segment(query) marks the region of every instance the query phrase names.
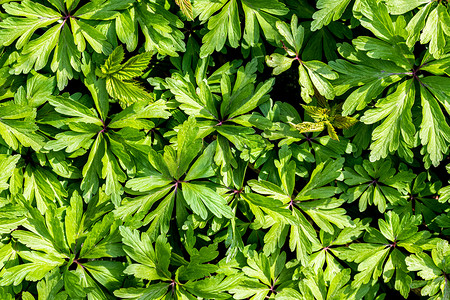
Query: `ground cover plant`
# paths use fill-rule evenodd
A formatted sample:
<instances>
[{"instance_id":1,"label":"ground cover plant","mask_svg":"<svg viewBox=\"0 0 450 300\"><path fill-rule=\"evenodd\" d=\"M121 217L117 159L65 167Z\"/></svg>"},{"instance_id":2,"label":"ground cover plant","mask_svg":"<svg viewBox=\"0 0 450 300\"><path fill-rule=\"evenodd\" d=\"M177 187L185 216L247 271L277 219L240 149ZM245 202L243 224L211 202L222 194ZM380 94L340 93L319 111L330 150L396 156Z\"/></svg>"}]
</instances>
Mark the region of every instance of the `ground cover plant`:
<instances>
[{"instance_id":1,"label":"ground cover plant","mask_svg":"<svg viewBox=\"0 0 450 300\"><path fill-rule=\"evenodd\" d=\"M0 299L147 299L323 299L450 299L450 205L450 124L450 2L443 0L0 0Z\"/></svg>"}]
</instances>

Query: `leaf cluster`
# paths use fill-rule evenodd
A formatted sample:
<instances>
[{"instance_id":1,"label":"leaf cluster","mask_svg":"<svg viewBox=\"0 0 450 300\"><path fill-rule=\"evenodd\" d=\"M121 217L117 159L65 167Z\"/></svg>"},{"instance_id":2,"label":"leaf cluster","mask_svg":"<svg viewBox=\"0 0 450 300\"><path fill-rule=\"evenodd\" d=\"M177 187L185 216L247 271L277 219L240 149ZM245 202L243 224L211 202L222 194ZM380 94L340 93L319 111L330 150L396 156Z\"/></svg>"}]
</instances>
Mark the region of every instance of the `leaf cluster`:
<instances>
[{"instance_id":1,"label":"leaf cluster","mask_svg":"<svg viewBox=\"0 0 450 300\"><path fill-rule=\"evenodd\" d=\"M29 0L0 1L0 235L0 299L85 299L94 300L123 299L281 299L449 299L450 167L450 69L450 1L410 0Z\"/></svg>"}]
</instances>

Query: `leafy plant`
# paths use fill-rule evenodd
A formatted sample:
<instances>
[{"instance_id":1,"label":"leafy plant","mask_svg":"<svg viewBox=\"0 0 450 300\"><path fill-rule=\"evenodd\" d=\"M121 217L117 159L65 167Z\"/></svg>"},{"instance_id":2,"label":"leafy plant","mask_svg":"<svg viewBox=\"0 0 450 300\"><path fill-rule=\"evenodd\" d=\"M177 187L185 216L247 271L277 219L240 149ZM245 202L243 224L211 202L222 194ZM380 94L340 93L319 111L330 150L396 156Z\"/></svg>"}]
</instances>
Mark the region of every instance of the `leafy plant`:
<instances>
[{"instance_id":1,"label":"leafy plant","mask_svg":"<svg viewBox=\"0 0 450 300\"><path fill-rule=\"evenodd\" d=\"M304 28L300 25L298 25L298 19L296 15L293 15L291 21L290 28L286 23L278 21L276 24L278 30L281 36L283 37L287 44L283 44L283 48L290 57L286 57L278 53L275 53L266 57L267 66L274 67L273 74L277 75L285 71L290 68L293 61L299 61L299 66L298 68L299 76L298 80L301 87L301 95L305 102L309 103L316 90L321 95L328 99L334 99L335 93L333 88L329 81L338 78L336 73L325 63L318 61L303 61L298 57L302 48L304 36Z\"/></svg>"},{"instance_id":2,"label":"leafy plant","mask_svg":"<svg viewBox=\"0 0 450 300\"><path fill-rule=\"evenodd\" d=\"M448 242L440 240L437 244L435 249L432 250L431 257L423 252L406 257L406 263L409 270L414 271L418 271L418 275L423 279L425 284L420 293L425 296L430 296L430 299L436 299L448 297L448 286L446 282L447 280L445 275L448 268L447 259L449 253L448 248Z\"/></svg>"},{"instance_id":3,"label":"leafy plant","mask_svg":"<svg viewBox=\"0 0 450 300\"><path fill-rule=\"evenodd\" d=\"M357 286L368 283L372 279L377 279L382 275L385 282L392 280L395 273L394 286L406 299L410 290L412 279L408 274L408 270L405 262L406 256L398 247L403 248L409 252L421 252L427 244L430 233L426 231L419 232L417 226L421 222L420 217L410 216L407 215L401 218L396 214L390 211L385 215L386 220L378 219L379 230L369 227L365 236L366 243L356 243L351 245L346 253L341 255L347 260L358 263L358 272L352 285Z\"/></svg>"},{"instance_id":4,"label":"leafy plant","mask_svg":"<svg viewBox=\"0 0 450 300\"><path fill-rule=\"evenodd\" d=\"M352 117L344 116L339 114L341 110L341 105L335 105L331 109L327 101L319 97L320 101L318 106L306 105L302 105L305 110L306 114L310 116L316 122L305 122L297 124L292 125L301 132L321 132L326 128L329 136L335 140L340 140L336 133L335 127L339 129L347 129L354 125L358 120Z\"/></svg>"},{"instance_id":5,"label":"leafy plant","mask_svg":"<svg viewBox=\"0 0 450 300\"><path fill-rule=\"evenodd\" d=\"M283 293L283 290L293 285L292 279L293 268L288 269L286 265L286 253L273 253L270 257L266 257L263 253L257 253L253 250L248 251L247 266L243 267L242 271L246 276L236 287L230 290L234 299L246 299L250 297L255 298L263 298L272 296L278 293Z\"/></svg>"},{"instance_id":6,"label":"leafy plant","mask_svg":"<svg viewBox=\"0 0 450 300\"><path fill-rule=\"evenodd\" d=\"M97 299L310 299L449 299L448 273L450 220L449 152L450 138L450 1L411 0L317 0L8 0L0 1L0 232L0 299Z\"/></svg>"},{"instance_id":7,"label":"leafy plant","mask_svg":"<svg viewBox=\"0 0 450 300\"><path fill-rule=\"evenodd\" d=\"M148 66L151 56L149 52L145 52L131 58L126 63L121 64L124 58L124 49L120 46L113 51L105 62L96 73L101 78L105 78L106 84L106 89L110 97L120 102L121 106L125 107L137 101L147 102L151 96L136 82L131 79L142 76L143 72Z\"/></svg>"},{"instance_id":8,"label":"leafy plant","mask_svg":"<svg viewBox=\"0 0 450 300\"><path fill-rule=\"evenodd\" d=\"M331 63L332 68L342 74L336 82L337 95L344 94L350 87L361 86L350 94L344 103L343 108L344 115L350 114L357 110L362 110L375 98L379 97L387 86L393 86L382 100L377 100L375 106L367 109L360 120L367 124L379 123L372 133L371 156L372 161L384 158L395 150L403 158L411 162L413 154L410 148L415 147L414 138L418 125L411 121L416 118L411 112L418 106L415 95L420 95L422 110L420 127L418 131L425 163L428 168L432 164L436 167L442 159L447 150L444 144L450 140L449 128L441 109L441 104L446 110L445 98L448 93L444 88L449 77L440 77L442 73L432 68L426 68L428 64L440 64L428 52L424 53L418 66L412 49L406 43L408 32L404 30L405 22L404 17L393 21L386 7L371 0L363 0L360 4L362 17L361 24L372 32L376 37L358 37L353 42L354 48L348 44L340 45L339 53L355 64L341 60ZM425 71L438 76L424 76L420 71Z\"/></svg>"},{"instance_id":9,"label":"leafy plant","mask_svg":"<svg viewBox=\"0 0 450 300\"><path fill-rule=\"evenodd\" d=\"M207 22L207 27L208 31L202 38L202 46L200 50L200 57L204 58L216 51L221 51L227 40L231 47L235 48L239 46L239 42L242 37L238 2L241 6L245 17L243 38L247 46L256 47L260 41L260 33L263 33L266 40L273 42L278 41L278 34L273 25L279 18L276 16L283 16L289 11L284 4L278 0L272 1L265 0L261 1L235 0L224 0L212 2L206 0L194 1L194 11L202 23Z\"/></svg>"},{"instance_id":10,"label":"leafy plant","mask_svg":"<svg viewBox=\"0 0 450 300\"><path fill-rule=\"evenodd\" d=\"M186 208L188 207L202 219L207 220L211 214L219 218L232 218L233 214L225 200L216 190L217 186L213 183L203 180L211 177L215 174L211 166L213 159L215 143L210 144L203 154L198 156L202 148L202 143L198 136L198 129L194 118L189 118L180 130L177 141L177 148L170 146L166 146L162 155L151 149L149 155L149 161L152 167L145 176L131 179L127 182L126 187L138 192L146 194L134 199L126 199L122 206L117 209L117 215L125 219L135 213L135 222L139 219L144 227L150 223L150 228L154 228L152 235L156 234L160 231L163 235L168 232L173 209L176 201L177 220L178 224L182 224L187 215ZM146 215L154 203L164 198L150 214Z\"/></svg>"},{"instance_id":11,"label":"leafy plant","mask_svg":"<svg viewBox=\"0 0 450 300\"><path fill-rule=\"evenodd\" d=\"M360 165L355 165L353 169L349 168L345 168L344 175L344 183L350 186L346 193L345 197L350 203L359 199L359 210L363 211L367 209L367 205L376 205L381 213L385 212L388 203L391 205L402 204L398 202L404 201L403 196L406 192L407 187L415 175L406 171L401 171L396 174L396 170L391 167L391 161L379 161L372 163L366 160Z\"/></svg>"},{"instance_id":12,"label":"leafy plant","mask_svg":"<svg viewBox=\"0 0 450 300\"><path fill-rule=\"evenodd\" d=\"M254 110L269 99L269 93L274 83L273 78L255 86L257 66L257 62L255 58L244 67L238 68L234 82L231 79L229 74L223 73L220 77L220 87L211 87L199 78L197 80L199 85L197 90L194 84L188 81L186 77L182 77L179 73L174 73L171 78L166 79L167 85L179 104L179 108L189 114L198 117L201 130L201 137L214 134L217 136L217 148L214 160L221 168L222 173L229 172L232 167L236 168L236 161L233 157L231 143L240 153L240 157L247 161L253 162L270 147L266 141L255 133L254 127L261 129L270 127L271 123ZM199 62L202 66L206 61Z\"/></svg>"}]
</instances>

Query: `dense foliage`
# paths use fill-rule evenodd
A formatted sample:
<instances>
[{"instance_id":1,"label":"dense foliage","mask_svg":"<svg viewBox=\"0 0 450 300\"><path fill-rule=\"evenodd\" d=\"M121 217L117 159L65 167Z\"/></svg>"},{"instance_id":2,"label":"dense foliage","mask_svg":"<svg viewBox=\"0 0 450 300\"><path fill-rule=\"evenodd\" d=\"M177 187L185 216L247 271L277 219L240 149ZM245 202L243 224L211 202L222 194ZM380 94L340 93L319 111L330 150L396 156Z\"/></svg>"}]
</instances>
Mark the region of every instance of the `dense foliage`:
<instances>
[{"instance_id":1,"label":"dense foliage","mask_svg":"<svg viewBox=\"0 0 450 300\"><path fill-rule=\"evenodd\" d=\"M450 299L450 209L449 161L450 129L450 2L441 0L0 0L0 299L148 299L328 299Z\"/></svg>"}]
</instances>

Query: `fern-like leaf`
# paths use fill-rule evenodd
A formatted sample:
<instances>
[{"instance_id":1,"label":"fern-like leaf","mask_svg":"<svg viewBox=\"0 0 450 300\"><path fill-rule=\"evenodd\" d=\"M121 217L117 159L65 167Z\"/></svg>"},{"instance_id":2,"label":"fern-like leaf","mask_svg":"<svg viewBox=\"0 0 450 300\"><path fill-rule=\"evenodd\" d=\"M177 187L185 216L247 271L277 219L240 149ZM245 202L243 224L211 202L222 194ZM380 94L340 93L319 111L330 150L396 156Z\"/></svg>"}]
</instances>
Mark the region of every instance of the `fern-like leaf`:
<instances>
[{"instance_id":1,"label":"fern-like leaf","mask_svg":"<svg viewBox=\"0 0 450 300\"><path fill-rule=\"evenodd\" d=\"M132 57L122 64L125 54L122 46L118 46L111 54L97 72L98 76L106 79L106 88L109 94L113 99L118 100L122 107L128 106L137 101L147 101L151 100L151 96L134 78L141 76L148 65L152 55L148 52L145 52Z\"/></svg>"},{"instance_id":2,"label":"fern-like leaf","mask_svg":"<svg viewBox=\"0 0 450 300\"><path fill-rule=\"evenodd\" d=\"M190 20L194 20L193 12L192 7L192 3L189 1L191 0L175 0L176 3L180 8L182 12L186 17L186 18Z\"/></svg>"},{"instance_id":3,"label":"fern-like leaf","mask_svg":"<svg viewBox=\"0 0 450 300\"><path fill-rule=\"evenodd\" d=\"M308 132L321 132L326 128L329 136L333 139L339 141L335 128L342 129L347 129L354 125L358 120L355 118L341 115L342 109L342 104L337 104L330 108L330 106L324 97L318 96L317 98L319 106L307 105L301 105L305 110L306 114L310 116L316 122L305 122L297 124L290 123L296 129L301 133Z\"/></svg>"}]
</instances>

